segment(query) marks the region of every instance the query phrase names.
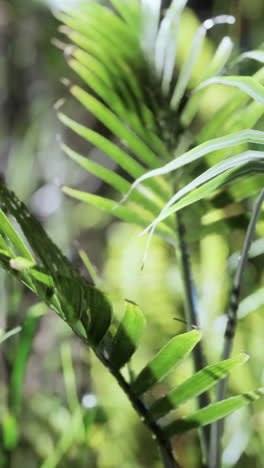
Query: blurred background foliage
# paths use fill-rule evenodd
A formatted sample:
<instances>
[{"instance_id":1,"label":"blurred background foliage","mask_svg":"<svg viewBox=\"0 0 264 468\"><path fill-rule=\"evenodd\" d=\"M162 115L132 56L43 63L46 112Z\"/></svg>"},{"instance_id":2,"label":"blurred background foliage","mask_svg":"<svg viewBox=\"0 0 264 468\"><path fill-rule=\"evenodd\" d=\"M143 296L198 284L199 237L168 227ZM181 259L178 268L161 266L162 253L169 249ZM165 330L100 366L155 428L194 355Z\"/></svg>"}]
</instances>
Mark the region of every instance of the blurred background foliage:
<instances>
[{"instance_id":1,"label":"blurred background foliage","mask_svg":"<svg viewBox=\"0 0 264 468\"><path fill-rule=\"evenodd\" d=\"M0 170L7 183L30 207L54 239L75 264L89 278L78 252L82 248L92 261L105 290L111 293L117 313L122 314L123 297L139 302L149 323L139 353L135 354L134 365L138 369L171 337L184 330L185 326L173 318L182 318L183 298L180 277L173 251L159 239L155 237L144 271L140 269L145 243L145 238L137 238L138 228L117 221L94 208L66 198L59 188L63 184L105 196L110 189L69 160L60 150L60 138L65 138L84 153L110 168L112 163L106 156L71 134L64 135L65 131L58 122L54 105L67 96L67 92L60 82L60 78L72 76L59 49L54 46L58 24L51 10L66 4L57 0L0 0ZM22 330L0 344L0 413L2 422L0 466L7 468L49 468L74 466L78 468L129 468L144 467L161 468L158 455L148 433L111 377L57 316L36 302L35 298L1 271L0 276L1 303L0 328L8 330L21 325ZM219 359L225 322L224 316L235 263L245 232L237 228L230 232L207 235L201 242L195 241L191 244L196 283L198 287L201 322L210 363ZM263 360L263 276L264 224L263 217L258 226L258 240L254 246L245 279L235 351L247 351L251 357L250 363L235 371L230 381L229 392L242 392L264 385ZM231 13L237 17L236 25L217 28L211 32L198 63L197 72L208 64L213 50L213 42L221 37L225 28L241 50L256 47L263 39L264 3L260 0L192 0L184 17L184 37L179 46L179 63L184 60L189 41L200 20L221 13ZM229 417L225 438L224 467L264 467L264 407L261 401ZM197 435L191 432L174 441L184 467L199 468L197 453ZM200 116L209 115L226 99L231 90L214 88L206 94ZM98 128L98 123L69 97L66 104L85 125ZM193 365L187 360L169 377L171 385L178 383L191 374ZM188 222L190 227L195 224L195 217L204 215L190 211ZM156 388L157 395L164 393L164 383ZM263 118L258 125L263 130Z\"/></svg>"}]
</instances>

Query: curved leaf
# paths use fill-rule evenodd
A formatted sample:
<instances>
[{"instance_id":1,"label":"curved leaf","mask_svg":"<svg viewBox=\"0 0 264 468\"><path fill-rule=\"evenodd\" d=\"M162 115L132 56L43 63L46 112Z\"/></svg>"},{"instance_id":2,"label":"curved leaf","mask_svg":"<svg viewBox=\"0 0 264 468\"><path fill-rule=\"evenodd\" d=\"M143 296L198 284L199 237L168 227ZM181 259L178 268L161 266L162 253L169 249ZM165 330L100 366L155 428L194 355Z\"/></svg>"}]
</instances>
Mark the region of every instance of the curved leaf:
<instances>
[{"instance_id":1,"label":"curved leaf","mask_svg":"<svg viewBox=\"0 0 264 468\"><path fill-rule=\"evenodd\" d=\"M214 77L201 83L196 89L195 91L199 91L198 90L213 84L220 84L235 87L239 89L247 94L255 100L263 105L264 105L264 87L260 84L254 78L246 76L229 76L227 77Z\"/></svg>"},{"instance_id":2,"label":"curved leaf","mask_svg":"<svg viewBox=\"0 0 264 468\"><path fill-rule=\"evenodd\" d=\"M179 210L207 196L214 191L226 184L246 174L253 174L264 171L264 153L256 151L248 151L245 152L216 164L176 193L162 210L159 216L142 234L154 228L158 222L163 221L166 217Z\"/></svg>"},{"instance_id":3,"label":"curved leaf","mask_svg":"<svg viewBox=\"0 0 264 468\"><path fill-rule=\"evenodd\" d=\"M264 132L256 130L243 130L243 131L210 140L198 146L176 158L164 166L157 169L152 170L141 176L136 180L134 181L125 197L121 200L124 202L138 185L144 181L155 176L163 175L180 168L214 151L230 148L245 143L253 143L264 144Z\"/></svg>"},{"instance_id":4,"label":"curved leaf","mask_svg":"<svg viewBox=\"0 0 264 468\"><path fill-rule=\"evenodd\" d=\"M208 30L218 24L232 24L235 22L235 18L233 16L225 15L221 15L210 19L208 19L201 24L197 30L193 38L192 43L191 49L188 57L182 67L171 99L170 105L173 110L177 109L187 87L191 76L191 74L202 47L203 41Z\"/></svg>"},{"instance_id":5,"label":"curved leaf","mask_svg":"<svg viewBox=\"0 0 264 468\"><path fill-rule=\"evenodd\" d=\"M220 43L212 59L212 60L200 81L203 81L208 79L215 75L219 74L222 70L230 57L233 47L233 42L229 36L225 36ZM181 116L181 121L186 127L190 124L194 117L198 109L199 103L204 90L201 90L190 96Z\"/></svg>"},{"instance_id":6,"label":"curved leaf","mask_svg":"<svg viewBox=\"0 0 264 468\"><path fill-rule=\"evenodd\" d=\"M244 92L238 89L218 111L214 115L207 124L203 126L202 130L198 133L197 137L197 141L201 143L213 137L219 132L221 133L224 127L226 122L234 113L240 109L250 100L250 96ZM253 79L257 81L261 84L264 84L264 67L262 67L257 73L253 75Z\"/></svg>"}]
</instances>

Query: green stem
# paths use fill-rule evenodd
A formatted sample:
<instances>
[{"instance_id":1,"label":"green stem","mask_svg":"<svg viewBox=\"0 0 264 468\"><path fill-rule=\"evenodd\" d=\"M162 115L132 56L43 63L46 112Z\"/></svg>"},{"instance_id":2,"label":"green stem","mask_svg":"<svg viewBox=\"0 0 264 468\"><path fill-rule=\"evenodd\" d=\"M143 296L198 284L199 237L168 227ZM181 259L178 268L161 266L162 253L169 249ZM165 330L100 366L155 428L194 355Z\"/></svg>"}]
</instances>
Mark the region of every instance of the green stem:
<instances>
[{"instance_id":1,"label":"green stem","mask_svg":"<svg viewBox=\"0 0 264 468\"><path fill-rule=\"evenodd\" d=\"M261 208L264 201L264 190L262 190L254 207L244 242L238 266L236 272L230 297L230 301L228 313L228 317L224 339L224 346L222 356L222 360L225 360L229 358L232 351L234 338L237 324L237 314L239 303L239 299L244 272L247 264L250 247L251 246ZM209 461L209 468L220 468L221 464L221 439L224 427L224 420L219 420L211 426L211 441ZM227 383L227 379L222 379L218 385L216 398L216 402L222 401L225 397Z\"/></svg>"},{"instance_id":2,"label":"green stem","mask_svg":"<svg viewBox=\"0 0 264 468\"><path fill-rule=\"evenodd\" d=\"M193 281L190 261L190 257L188 245L185 240L185 227L180 213L178 211L176 214L177 231L178 235L179 247L176 252L179 262L181 268L185 299L185 317L189 331L193 327L199 328L199 323L197 301L196 292ZM196 372L207 366L201 343L200 341L196 346L193 353L194 357L194 363ZM202 436L202 446L204 457L206 460L208 457L210 438L210 431L208 427L204 427L201 432ZM199 407L202 408L210 404L209 394L206 392L201 395L198 398Z\"/></svg>"}]
</instances>

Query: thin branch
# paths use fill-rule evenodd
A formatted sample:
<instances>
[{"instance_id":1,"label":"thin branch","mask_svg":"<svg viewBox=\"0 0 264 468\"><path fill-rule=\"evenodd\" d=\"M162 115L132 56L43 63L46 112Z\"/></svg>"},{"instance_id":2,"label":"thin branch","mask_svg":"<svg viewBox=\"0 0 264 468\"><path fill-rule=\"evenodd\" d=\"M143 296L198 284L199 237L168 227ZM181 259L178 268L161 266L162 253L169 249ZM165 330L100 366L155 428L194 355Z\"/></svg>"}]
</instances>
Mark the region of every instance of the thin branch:
<instances>
[{"instance_id":1,"label":"thin branch","mask_svg":"<svg viewBox=\"0 0 264 468\"><path fill-rule=\"evenodd\" d=\"M93 350L97 357L101 362L109 371L114 377L121 388L127 396L130 402L144 424L145 424L152 434L158 445L160 450L160 454L163 464L164 468L181 468L177 461L175 460L170 442L164 438L163 432L161 427L157 421L152 421L149 415L149 409L147 404L137 396L132 393L130 385L120 372L115 370L111 367L109 362L103 354L99 351ZM71 327L72 329L83 342L90 347L88 340L80 333L75 328Z\"/></svg>"},{"instance_id":2,"label":"thin branch","mask_svg":"<svg viewBox=\"0 0 264 468\"><path fill-rule=\"evenodd\" d=\"M180 213L177 211L176 216L177 228L179 244L179 255L178 255L181 267L184 291L185 295L185 317L189 331L194 326L199 327L199 323L197 301L196 291L194 286L189 256L189 249L185 239L185 227ZM195 368L196 372L204 368L207 364L203 351L201 341L196 346L193 351ZM208 427L202 427L202 441L204 457L207 458L209 449L210 437L210 431ZM202 408L210 404L209 394L205 392L198 397L199 407Z\"/></svg>"},{"instance_id":3,"label":"thin branch","mask_svg":"<svg viewBox=\"0 0 264 468\"><path fill-rule=\"evenodd\" d=\"M148 428L151 432L159 447L160 451L161 458L163 462L164 468L180 468L180 466L174 458L170 441L166 440L164 437L163 432L161 427L157 421L152 421L149 415L149 409L147 404L140 398L134 395L129 384L120 372L121 371L115 371L109 364L108 360L100 353L95 353L105 367L107 367L110 372L115 378L119 385L127 396L136 412L137 412L139 416L142 421Z\"/></svg>"},{"instance_id":4,"label":"thin branch","mask_svg":"<svg viewBox=\"0 0 264 468\"><path fill-rule=\"evenodd\" d=\"M247 264L249 252L252 242L256 227L256 225L264 199L264 188L260 194L253 209L252 216L247 231L235 276L231 293L228 313L228 317L224 339L224 346L222 356L222 360L225 360L229 358L232 351L234 338L237 324L237 314L239 303L240 294L244 272ZM211 441L209 463L209 468L219 468L221 463L221 441L224 425L224 420L220 420L213 424L211 428ZM226 393L227 379L223 379L218 385L216 399L217 402L223 400Z\"/></svg>"}]
</instances>

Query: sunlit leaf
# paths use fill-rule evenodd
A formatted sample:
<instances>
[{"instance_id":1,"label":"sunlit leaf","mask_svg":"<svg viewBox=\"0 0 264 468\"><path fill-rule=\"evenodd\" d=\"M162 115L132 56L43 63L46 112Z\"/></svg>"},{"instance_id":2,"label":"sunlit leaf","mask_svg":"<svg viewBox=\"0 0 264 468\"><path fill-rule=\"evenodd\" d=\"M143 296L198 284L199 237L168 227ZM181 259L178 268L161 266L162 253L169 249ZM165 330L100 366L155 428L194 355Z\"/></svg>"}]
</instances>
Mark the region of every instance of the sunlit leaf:
<instances>
[{"instance_id":1,"label":"sunlit leaf","mask_svg":"<svg viewBox=\"0 0 264 468\"><path fill-rule=\"evenodd\" d=\"M148 227L146 231L150 230L153 227L159 222L163 220L168 216L177 211L207 196L216 190L233 181L243 176L252 174L261 173L264 171L264 157L263 153L256 151L248 151L245 152L216 164L176 193L164 208L157 219Z\"/></svg>"},{"instance_id":2,"label":"sunlit leaf","mask_svg":"<svg viewBox=\"0 0 264 468\"><path fill-rule=\"evenodd\" d=\"M201 333L197 330L193 330L193 331L182 334L175 337L161 349L145 368L141 371L132 385L132 389L135 394L139 395L146 392L148 390L154 385L161 380L189 354L201 338Z\"/></svg>"},{"instance_id":3,"label":"sunlit leaf","mask_svg":"<svg viewBox=\"0 0 264 468\"><path fill-rule=\"evenodd\" d=\"M139 184L148 179L155 176L160 176L180 168L214 151L225 149L245 143L255 143L264 144L264 132L256 130L246 130L210 140L179 156L164 166L146 173L133 182L129 191L123 201L124 201Z\"/></svg>"},{"instance_id":4,"label":"sunlit leaf","mask_svg":"<svg viewBox=\"0 0 264 468\"><path fill-rule=\"evenodd\" d=\"M225 377L236 367L242 364L248 360L248 356L244 353L227 360L211 365L204 368L185 381L162 398L154 403L150 409L150 414L152 419L158 419L186 401L199 395L207 390L217 383L221 379Z\"/></svg>"},{"instance_id":5,"label":"sunlit leaf","mask_svg":"<svg viewBox=\"0 0 264 468\"><path fill-rule=\"evenodd\" d=\"M252 98L263 105L264 105L264 87L260 84L254 78L246 76L228 76L226 77L214 77L200 84L196 89L198 92L198 90L213 84L220 84L228 86L232 86L238 88L247 94Z\"/></svg>"},{"instance_id":6,"label":"sunlit leaf","mask_svg":"<svg viewBox=\"0 0 264 468\"><path fill-rule=\"evenodd\" d=\"M259 388L257 390L245 393L239 396L232 397L217 403L214 403L180 420L174 422L163 428L165 437L169 438L177 434L181 434L190 430L193 429L210 424L215 421L225 417L237 410L261 398L264 394L264 388Z\"/></svg>"}]
</instances>

